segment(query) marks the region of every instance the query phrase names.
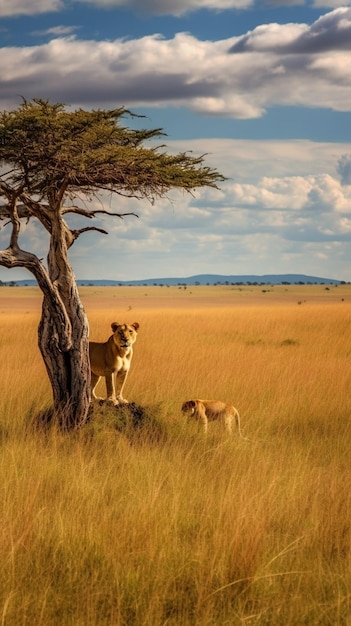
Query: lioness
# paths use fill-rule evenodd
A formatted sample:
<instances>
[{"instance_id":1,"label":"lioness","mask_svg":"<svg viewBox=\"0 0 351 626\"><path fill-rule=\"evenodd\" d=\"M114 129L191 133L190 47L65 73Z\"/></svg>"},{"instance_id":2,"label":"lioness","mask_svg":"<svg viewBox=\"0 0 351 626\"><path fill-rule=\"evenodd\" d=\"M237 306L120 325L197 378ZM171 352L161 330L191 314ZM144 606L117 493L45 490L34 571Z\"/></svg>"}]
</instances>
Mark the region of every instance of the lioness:
<instances>
[{"instance_id":1,"label":"lioness","mask_svg":"<svg viewBox=\"0 0 351 626\"><path fill-rule=\"evenodd\" d=\"M111 326L113 333L106 342L101 343L97 342L89 342L89 351L91 371L91 393L93 399L102 400L95 395L95 389L101 377L105 377L107 397L106 401L116 405L128 403L122 394L127 377L130 368L133 351L132 346L136 340L139 324L136 322L130 325L113 322Z\"/></svg>"},{"instance_id":2,"label":"lioness","mask_svg":"<svg viewBox=\"0 0 351 626\"><path fill-rule=\"evenodd\" d=\"M239 413L233 405L222 401L196 399L185 401L182 405L181 409L184 415L192 416L200 422L202 423L204 432L206 435L209 421L219 420L223 425L226 431L231 434L232 432L233 424L236 423L240 437L244 438L241 431L240 418Z\"/></svg>"}]
</instances>

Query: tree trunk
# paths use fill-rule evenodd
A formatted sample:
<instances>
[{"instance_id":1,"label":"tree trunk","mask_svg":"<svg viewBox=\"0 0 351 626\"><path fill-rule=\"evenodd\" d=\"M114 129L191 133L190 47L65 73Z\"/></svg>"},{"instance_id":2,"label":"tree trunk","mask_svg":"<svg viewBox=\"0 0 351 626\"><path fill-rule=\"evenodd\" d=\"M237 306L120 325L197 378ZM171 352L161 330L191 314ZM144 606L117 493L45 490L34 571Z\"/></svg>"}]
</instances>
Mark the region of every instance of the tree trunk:
<instances>
[{"instance_id":1,"label":"tree trunk","mask_svg":"<svg viewBox=\"0 0 351 626\"><path fill-rule=\"evenodd\" d=\"M89 330L88 321L80 299L75 277L67 255L67 243L68 229L59 214L52 218L50 244L48 255L48 271L50 279L51 293L44 292L42 315L38 331L38 337L39 345L52 387L54 404L54 417L62 429L69 430L80 427L87 420L90 402L90 367L88 347L88 338ZM52 295L52 290L57 295L56 302Z\"/></svg>"},{"instance_id":2,"label":"tree trunk","mask_svg":"<svg viewBox=\"0 0 351 626\"><path fill-rule=\"evenodd\" d=\"M49 377L52 388L54 405L54 417L62 429L68 430L79 427L87 421L90 399L90 366L88 350L88 322L79 295L74 275L66 256L60 257L60 271L51 257L48 269L60 279L53 280L36 255L22 250L15 246L10 247L0 253L0 264L7 268L24 267L34 275L43 294L42 314L38 332L38 343Z\"/></svg>"},{"instance_id":3,"label":"tree trunk","mask_svg":"<svg viewBox=\"0 0 351 626\"><path fill-rule=\"evenodd\" d=\"M71 337L67 338L67 330L63 324L51 297L44 295L41 320L38 331L38 343L48 374L52 387L54 407L54 418L62 429L67 430L80 427L87 421L90 401L90 368L88 348L88 322L75 284L72 284L70 301L66 310L71 323Z\"/></svg>"}]
</instances>

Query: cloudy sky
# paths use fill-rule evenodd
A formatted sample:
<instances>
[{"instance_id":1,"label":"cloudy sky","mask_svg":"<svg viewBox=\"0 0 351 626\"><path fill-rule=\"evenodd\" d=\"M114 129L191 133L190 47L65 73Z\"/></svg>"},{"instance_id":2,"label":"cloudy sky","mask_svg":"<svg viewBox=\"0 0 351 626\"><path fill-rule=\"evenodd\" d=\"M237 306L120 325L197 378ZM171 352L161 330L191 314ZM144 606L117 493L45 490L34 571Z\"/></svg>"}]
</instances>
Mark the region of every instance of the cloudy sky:
<instances>
[{"instance_id":1,"label":"cloudy sky","mask_svg":"<svg viewBox=\"0 0 351 626\"><path fill-rule=\"evenodd\" d=\"M121 280L213 273L232 274L302 273L351 281L351 1L331 0L0 0L0 110L16 108L24 98L38 97L76 107L112 108L123 105L147 116L142 125L166 130L169 150L207 153L206 162L229 178L218 190L199 190L194 197L174 191L153 206L145 202L104 198L105 206L113 210L136 211L140 217L95 222L110 231L108 236L92 233L82 235L72 248L71 260L77 278L110 278ZM45 258L45 242L34 223L27 225L23 245ZM0 280L12 280L31 277L25 271L0 269ZM8 229L0 230L0 248L8 247Z\"/></svg>"}]
</instances>

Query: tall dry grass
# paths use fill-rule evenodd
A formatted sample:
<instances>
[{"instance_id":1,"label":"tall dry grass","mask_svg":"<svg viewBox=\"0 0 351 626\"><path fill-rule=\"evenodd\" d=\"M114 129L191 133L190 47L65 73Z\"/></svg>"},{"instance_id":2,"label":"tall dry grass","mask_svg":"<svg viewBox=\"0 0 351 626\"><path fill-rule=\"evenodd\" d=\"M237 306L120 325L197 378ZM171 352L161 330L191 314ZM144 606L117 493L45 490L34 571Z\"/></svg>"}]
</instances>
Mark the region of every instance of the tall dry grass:
<instances>
[{"instance_id":1,"label":"tall dry grass","mask_svg":"<svg viewBox=\"0 0 351 626\"><path fill-rule=\"evenodd\" d=\"M105 340L113 320L141 322L125 396L143 406L158 425L161 438L153 437L147 427L135 438L116 429L113 409L98 410L95 419L79 432L67 435L35 428L35 415L50 402L50 390L36 344L37 315L30 311L1 316L0 340L1 356L0 474L2 518L0 538L0 623L7 626L101 626L120 626L314 625L351 625L350 494L350 400L351 308L349 303L299 305L292 303L230 306L215 295L207 302L161 307L158 300L153 307L150 294L146 305L141 297L129 304L118 297L99 308L87 303L92 339ZM212 423L206 438L180 415L181 401L196 396L231 400L240 411L246 442L235 436L229 439Z\"/></svg>"}]
</instances>

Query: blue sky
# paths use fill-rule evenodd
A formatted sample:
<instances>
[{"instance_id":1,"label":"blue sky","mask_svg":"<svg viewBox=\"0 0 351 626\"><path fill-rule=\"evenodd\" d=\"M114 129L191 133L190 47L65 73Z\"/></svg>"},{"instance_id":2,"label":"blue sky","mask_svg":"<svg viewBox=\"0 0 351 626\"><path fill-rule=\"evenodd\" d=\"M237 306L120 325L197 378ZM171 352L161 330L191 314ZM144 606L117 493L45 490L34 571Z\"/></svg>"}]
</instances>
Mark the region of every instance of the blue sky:
<instances>
[{"instance_id":1,"label":"blue sky","mask_svg":"<svg viewBox=\"0 0 351 626\"><path fill-rule=\"evenodd\" d=\"M123 105L147 116L142 125L165 129L169 150L207 153L206 160L229 178L218 190L198 190L194 197L174 191L151 207L147 202L101 197L106 207L124 211L136 211L140 217L116 222L102 218L94 223L110 231L107 237L94 232L80 237L71 251L72 264L77 278L112 278L118 280L180 276L202 273L241 274L303 273L351 281L351 3L332 0L51 0L0 0L0 110L16 108L23 97L38 97L85 108L110 108ZM47 240L36 223L28 223L20 245L45 258ZM0 269L1 281L30 277L25 271ZM0 248L8 247L8 226L0 230Z\"/></svg>"}]
</instances>

